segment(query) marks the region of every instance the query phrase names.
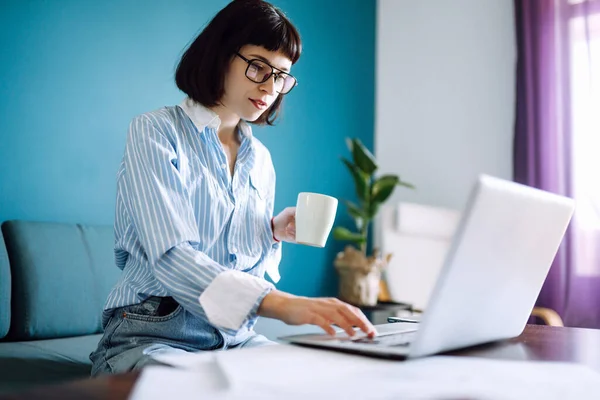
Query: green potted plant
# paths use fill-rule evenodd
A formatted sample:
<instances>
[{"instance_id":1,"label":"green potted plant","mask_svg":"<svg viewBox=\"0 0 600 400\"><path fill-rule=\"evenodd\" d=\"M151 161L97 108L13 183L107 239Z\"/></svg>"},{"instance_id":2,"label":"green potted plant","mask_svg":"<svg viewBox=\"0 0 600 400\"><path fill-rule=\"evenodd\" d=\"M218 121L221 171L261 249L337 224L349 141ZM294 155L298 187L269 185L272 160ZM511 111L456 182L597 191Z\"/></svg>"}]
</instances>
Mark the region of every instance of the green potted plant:
<instances>
[{"instance_id":1,"label":"green potted plant","mask_svg":"<svg viewBox=\"0 0 600 400\"><path fill-rule=\"evenodd\" d=\"M401 186L414 189L414 185L401 180L399 176L387 174L376 177L375 173L378 168L374 155L357 139L346 139L352 160L341 157L343 162L352 176L356 188L357 202L342 200L355 224L355 231L339 226L334 229L333 234L334 239L352 243L336 256L334 264L340 278L339 297L343 300L356 305L373 305L377 303L382 270L386 267L390 260L391 254L383 255L375 248L369 257L367 251L370 224L376 216L382 204L386 202L397 186Z\"/></svg>"}]
</instances>

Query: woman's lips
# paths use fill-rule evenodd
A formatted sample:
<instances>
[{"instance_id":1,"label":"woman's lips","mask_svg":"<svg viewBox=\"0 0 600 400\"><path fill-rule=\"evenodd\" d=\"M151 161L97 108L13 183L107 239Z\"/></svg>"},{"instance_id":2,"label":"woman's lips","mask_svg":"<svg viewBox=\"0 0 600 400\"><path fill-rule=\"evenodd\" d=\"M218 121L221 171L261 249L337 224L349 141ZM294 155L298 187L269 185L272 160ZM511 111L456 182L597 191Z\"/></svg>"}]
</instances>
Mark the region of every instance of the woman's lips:
<instances>
[{"instance_id":1,"label":"woman's lips","mask_svg":"<svg viewBox=\"0 0 600 400\"><path fill-rule=\"evenodd\" d=\"M260 110L263 110L267 108L267 104L261 100L249 99L256 108Z\"/></svg>"}]
</instances>

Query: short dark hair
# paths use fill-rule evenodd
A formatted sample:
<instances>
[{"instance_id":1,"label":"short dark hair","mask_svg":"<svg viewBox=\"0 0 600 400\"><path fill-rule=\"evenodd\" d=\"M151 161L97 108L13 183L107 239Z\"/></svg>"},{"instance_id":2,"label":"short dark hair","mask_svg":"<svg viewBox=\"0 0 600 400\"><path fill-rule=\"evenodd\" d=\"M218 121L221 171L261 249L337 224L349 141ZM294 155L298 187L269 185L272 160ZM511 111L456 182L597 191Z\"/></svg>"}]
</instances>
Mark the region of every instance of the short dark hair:
<instances>
[{"instance_id":1,"label":"short dark hair","mask_svg":"<svg viewBox=\"0 0 600 400\"><path fill-rule=\"evenodd\" d=\"M208 108L218 105L224 94L224 79L232 57L245 45L259 45L270 51L280 51L288 57L294 65L301 55L301 40L297 30L283 12L264 0L234 0L219 12L202 31L184 53L178 65L175 76L177 87L194 101ZM254 123L273 125L278 115L282 100L281 94L267 112L263 113Z\"/></svg>"}]
</instances>

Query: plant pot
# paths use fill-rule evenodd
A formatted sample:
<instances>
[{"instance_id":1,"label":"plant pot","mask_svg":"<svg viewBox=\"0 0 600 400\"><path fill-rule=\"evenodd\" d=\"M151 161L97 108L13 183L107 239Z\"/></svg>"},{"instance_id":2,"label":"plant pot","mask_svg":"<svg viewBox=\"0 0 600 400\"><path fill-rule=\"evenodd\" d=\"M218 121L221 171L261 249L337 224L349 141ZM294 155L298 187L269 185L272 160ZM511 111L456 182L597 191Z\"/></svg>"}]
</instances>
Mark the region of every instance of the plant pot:
<instances>
[{"instance_id":1,"label":"plant pot","mask_svg":"<svg viewBox=\"0 0 600 400\"><path fill-rule=\"evenodd\" d=\"M390 253L384 258L379 257L378 251L374 251L373 256L367 257L360 251L351 246L347 246L343 252L338 253L334 264L339 276L339 290L338 297L344 301L359 306L372 306L377 304L380 287L380 283L382 271L389 262L391 255Z\"/></svg>"}]
</instances>

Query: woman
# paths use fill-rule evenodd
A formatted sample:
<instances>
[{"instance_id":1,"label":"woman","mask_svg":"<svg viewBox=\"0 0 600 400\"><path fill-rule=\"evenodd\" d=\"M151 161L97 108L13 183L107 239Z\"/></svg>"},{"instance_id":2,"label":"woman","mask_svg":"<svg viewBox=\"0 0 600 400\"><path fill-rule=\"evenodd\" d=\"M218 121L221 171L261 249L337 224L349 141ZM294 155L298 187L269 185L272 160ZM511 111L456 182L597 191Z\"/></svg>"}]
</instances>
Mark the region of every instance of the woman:
<instances>
[{"instance_id":1,"label":"woman","mask_svg":"<svg viewBox=\"0 0 600 400\"><path fill-rule=\"evenodd\" d=\"M266 2L257 0L236 0L220 11L184 53L176 72L176 85L188 96L181 105L164 108L138 116L131 123L122 163L118 174L115 225L117 266L123 270L122 276L109 295L103 313L104 334L96 351L90 355L93 365L92 374L125 372L155 362L153 357L164 352L190 352L264 345L273 343L252 330L258 315L275 318L294 325L316 324L332 335L334 323L353 335L355 325L372 336L376 332L360 310L335 299L314 299L294 296L277 290L264 277L265 271L277 282L282 241L295 242L294 207L287 208L273 218L275 173L269 152L252 134L249 123L273 125L284 96L294 88L296 81L289 71L302 52L299 33L282 12Z\"/></svg>"}]
</instances>

